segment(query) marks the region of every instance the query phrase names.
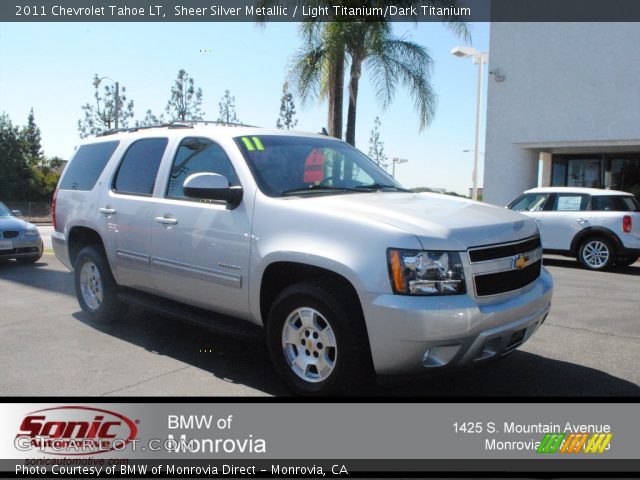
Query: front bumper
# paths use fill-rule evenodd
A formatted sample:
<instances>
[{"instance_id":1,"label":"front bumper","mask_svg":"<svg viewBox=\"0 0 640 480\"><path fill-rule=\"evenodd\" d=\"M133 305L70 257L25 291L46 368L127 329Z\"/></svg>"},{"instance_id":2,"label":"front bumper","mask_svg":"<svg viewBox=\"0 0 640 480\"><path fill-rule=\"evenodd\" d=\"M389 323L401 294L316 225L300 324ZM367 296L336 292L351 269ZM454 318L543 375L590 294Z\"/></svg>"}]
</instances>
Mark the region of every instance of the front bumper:
<instances>
[{"instance_id":1,"label":"front bumper","mask_svg":"<svg viewBox=\"0 0 640 480\"><path fill-rule=\"evenodd\" d=\"M406 374L415 373L429 369L469 365L508 354L528 339L544 321L549 311L553 287L552 278L543 267L540 278L519 291L503 295L490 301L478 301L467 295L435 297L402 296L389 294L362 294L362 301L375 369L378 374Z\"/></svg>"},{"instance_id":2,"label":"front bumper","mask_svg":"<svg viewBox=\"0 0 640 480\"><path fill-rule=\"evenodd\" d=\"M33 257L42 255L43 246L41 236L31 237L27 237L22 231L18 238L10 239L12 249L0 249L0 259L12 259L24 257Z\"/></svg>"}]
</instances>

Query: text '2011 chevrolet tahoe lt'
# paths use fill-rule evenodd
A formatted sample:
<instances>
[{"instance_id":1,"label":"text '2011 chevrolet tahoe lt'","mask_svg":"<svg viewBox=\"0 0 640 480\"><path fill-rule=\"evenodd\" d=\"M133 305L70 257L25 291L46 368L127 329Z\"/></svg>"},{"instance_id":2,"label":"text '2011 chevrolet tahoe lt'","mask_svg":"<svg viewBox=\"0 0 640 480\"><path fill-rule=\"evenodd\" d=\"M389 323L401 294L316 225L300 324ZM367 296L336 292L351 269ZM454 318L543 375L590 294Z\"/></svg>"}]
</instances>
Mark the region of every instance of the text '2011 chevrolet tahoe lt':
<instances>
[{"instance_id":1,"label":"text '2011 chevrolet tahoe lt'","mask_svg":"<svg viewBox=\"0 0 640 480\"><path fill-rule=\"evenodd\" d=\"M104 134L81 144L66 169L54 197L55 233L51 236L56 256L73 271L80 307L97 321L117 319L127 304L136 304L233 332L264 330L273 364L284 382L298 394L324 394L342 392L373 378L373 374L405 374L477 363L508 354L528 339L544 321L550 309L552 279L542 264L542 250L536 222L518 213L450 196L409 192L359 151L339 140L325 136L238 126L177 124Z\"/></svg>"}]
</instances>

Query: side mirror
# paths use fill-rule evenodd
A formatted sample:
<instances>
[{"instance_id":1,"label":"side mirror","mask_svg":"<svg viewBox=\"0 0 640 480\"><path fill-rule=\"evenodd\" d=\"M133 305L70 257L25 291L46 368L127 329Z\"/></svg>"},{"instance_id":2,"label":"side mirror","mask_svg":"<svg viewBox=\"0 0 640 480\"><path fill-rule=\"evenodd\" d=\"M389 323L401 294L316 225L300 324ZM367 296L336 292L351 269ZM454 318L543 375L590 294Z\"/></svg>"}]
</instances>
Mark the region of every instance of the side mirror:
<instances>
[{"instance_id":1,"label":"side mirror","mask_svg":"<svg viewBox=\"0 0 640 480\"><path fill-rule=\"evenodd\" d=\"M241 202L243 195L243 189L239 186L230 187L228 179L223 175L212 173L198 173L188 176L183 185L183 189L186 196L193 198L225 201L231 209L236 208Z\"/></svg>"},{"instance_id":2,"label":"side mirror","mask_svg":"<svg viewBox=\"0 0 640 480\"><path fill-rule=\"evenodd\" d=\"M22 211L17 209L12 210L12 212L16 217L22 217L23 215Z\"/></svg>"}]
</instances>

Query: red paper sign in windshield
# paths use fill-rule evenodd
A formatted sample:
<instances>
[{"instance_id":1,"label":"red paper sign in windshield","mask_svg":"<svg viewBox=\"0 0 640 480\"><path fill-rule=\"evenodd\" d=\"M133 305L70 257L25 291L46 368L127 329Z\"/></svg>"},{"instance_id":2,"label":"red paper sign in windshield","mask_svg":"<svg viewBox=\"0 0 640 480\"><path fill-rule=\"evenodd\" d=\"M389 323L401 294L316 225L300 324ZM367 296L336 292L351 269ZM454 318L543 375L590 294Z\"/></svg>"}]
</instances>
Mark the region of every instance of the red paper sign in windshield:
<instances>
[{"instance_id":1,"label":"red paper sign in windshield","mask_svg":"<svg viewBox=\"0 0 640 480\"><path fill-rule=\"evenodd\" d=\"M324 178L324 169L323 165L325 160L324 155L319 149L314 149L307 158L305 163L304 182L306 183L321 182Z\"/></svg>"}]
</instances>

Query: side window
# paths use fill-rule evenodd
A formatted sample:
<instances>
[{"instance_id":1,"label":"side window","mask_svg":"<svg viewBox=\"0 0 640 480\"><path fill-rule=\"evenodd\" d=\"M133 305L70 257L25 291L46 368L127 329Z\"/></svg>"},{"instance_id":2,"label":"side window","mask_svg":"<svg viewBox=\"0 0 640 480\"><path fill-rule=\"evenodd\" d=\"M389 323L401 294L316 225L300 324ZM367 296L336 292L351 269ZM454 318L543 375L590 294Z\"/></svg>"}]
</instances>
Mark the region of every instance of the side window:
<instances>
[{"instance_id":1,"label":"side window","mask_svg":"<svg viewBox=\"0 0 640 480\"><path fill-rule=\"evenodd\" d=\"M92 190L105 167L119 143L118 141L105 142L82 145L77 150L65 172L59 186L60 189L71 190Z\"/></svg>"},{"instance_id":2,"label":"side window","mask_svg":"<svg viewBox=\"0 0 640 480\"><path fill-rule=\"evenodd\" d=\"M623 203L619 201L618 197L608 196L592 196L592 211L626 211L628 210Z\"/></svg>"},{"instance_id":3,"label":"side window","mask_svg":"<svg viewBox=\"0 0 640 480\"><path fill-rule=\"evenodd\" d=\"M167 138L152 138L137 141L132 144L124 155L114 181L113 186L113 190L119 193L137 195L148 196L152 195L160 163L168 142Z\"/></svg>"},{"instance_id":4,"label":"side window","mask_svg":"<svg viewBox=\"0 0 640 480\"><path fill-rule=\"evenodd\" d=\"M582 194L560 193L555 195L555 199L551 211L582 211L586 210L589 202L589 196Z\"/></svg>"},{"instance_id":5,"label":"side window","mask_svg":"<svg viewBox=\"0 0 640 480\"><path fill-rule=\"evenodd\" d=\"M532 193L524 195L515 201L509 208L516 211L522 211L535 212L542 211L546 201L548 197L548 193Z\"/></svg>"},{"instance_id":6,"label":"side window","mask_svg":"<svg viewBox=\"0 0 640 480\"><path fill-rule=\"evenodd\" d=\"M239 182L235 171L230 160L222 148L211 140L204 138L185 138L180 145L173 162L166 194L167 198L188 199L183 190L183 182L192 174L204 172L222 174L229 180L230 186L238 186Z\"/></svg>"}]
</instances>

